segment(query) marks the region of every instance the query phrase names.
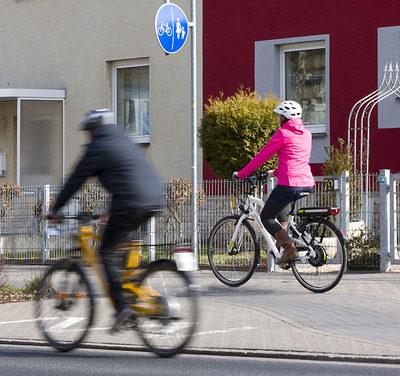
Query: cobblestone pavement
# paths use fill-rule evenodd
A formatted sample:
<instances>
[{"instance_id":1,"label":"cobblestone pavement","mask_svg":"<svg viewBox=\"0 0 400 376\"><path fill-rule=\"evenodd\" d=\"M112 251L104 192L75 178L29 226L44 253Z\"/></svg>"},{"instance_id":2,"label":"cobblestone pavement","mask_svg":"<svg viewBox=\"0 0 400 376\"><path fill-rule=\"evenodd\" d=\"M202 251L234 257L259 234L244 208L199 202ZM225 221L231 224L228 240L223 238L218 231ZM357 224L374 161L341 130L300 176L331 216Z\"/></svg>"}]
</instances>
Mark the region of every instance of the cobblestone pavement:
<instances>
[{"instance_id":1,"label":"cobblestone pavement","mask_svg":"<svg viewBox=\"0 0 400 376\"><path fill-rule=\"evenodd\" d=\"M249 282L238 288L230 288L220 283L209 270L192 273L195 283L201 286L200 297L200 321L198 330L186 351L206 353L269 356L337 358L400 363L400 273L395 272L381 273L346 273L337 287L327 293L315 294L305 289L298 283L291 272L262 273L258 271ZM36 324L33 302L0 304L0 343L44 343ZM112 308L107 299L98 297L96 307L96 320L85 342L87 346L143 349L140 339L136 332L125 332L114 335L108 333L112 318ZM11 266L9 270L9 284L21 285L41 271L41 267Z\"/></svg>"}]
</instances>

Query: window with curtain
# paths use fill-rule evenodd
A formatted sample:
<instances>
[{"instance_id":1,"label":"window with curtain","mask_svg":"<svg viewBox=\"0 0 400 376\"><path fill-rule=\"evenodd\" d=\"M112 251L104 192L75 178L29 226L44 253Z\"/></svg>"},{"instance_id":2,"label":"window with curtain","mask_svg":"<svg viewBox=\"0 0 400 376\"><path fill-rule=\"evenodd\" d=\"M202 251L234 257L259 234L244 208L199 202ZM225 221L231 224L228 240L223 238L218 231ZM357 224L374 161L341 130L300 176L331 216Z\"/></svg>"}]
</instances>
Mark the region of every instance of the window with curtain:
<instances>
[{"instance_id":1,"label":"window with curtain","mask_svg":"<svg viewBox=\"0 0 400 376\"><path fill-rule=\"evenodd\" d=\"M305 125L320 125L326 123L326 72L325 49L324 42L314 42L312 43L302 43L291 45L286 45L281 48L281 60L283 64L283 94L285 99L291 99L296 101L302 105L303 110L303 114L302 118Z\"/></svg>"},{"instance_id":2,"label":"window with curtain","mask_svg":"<svg viewBox=\"0 0 400 376\"><path fill-rule=\"evenodd\" d=\"M149 98L149 65L125 65L123 66L115 65L115 77L114 110L116 112L118 125L122 126L125 133L138 138L145 142L149 140L150 129Z\"/></svg>"}]
</instances>

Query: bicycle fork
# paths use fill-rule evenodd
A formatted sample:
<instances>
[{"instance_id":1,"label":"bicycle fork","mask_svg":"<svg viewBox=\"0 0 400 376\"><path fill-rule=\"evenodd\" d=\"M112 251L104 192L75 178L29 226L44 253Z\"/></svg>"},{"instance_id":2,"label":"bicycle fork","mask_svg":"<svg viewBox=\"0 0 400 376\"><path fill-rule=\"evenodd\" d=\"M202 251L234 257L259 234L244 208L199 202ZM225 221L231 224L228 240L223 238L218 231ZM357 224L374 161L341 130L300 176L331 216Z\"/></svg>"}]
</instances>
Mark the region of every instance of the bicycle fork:
<instances>
[{"instance_id":1,"label":"bicycle fork","mask_svg":"<svg viewBox=\"0 0 400 376\"><path fill-rule=\"evenodd\" d=\"M235 230L231 239L230 244L229 242L228 253L230 255L234 255L238 253L241 247L244 238L245 228L241 225L246 216L242 215L239 219L236 225Z\"/></svg>"}]
</instances>

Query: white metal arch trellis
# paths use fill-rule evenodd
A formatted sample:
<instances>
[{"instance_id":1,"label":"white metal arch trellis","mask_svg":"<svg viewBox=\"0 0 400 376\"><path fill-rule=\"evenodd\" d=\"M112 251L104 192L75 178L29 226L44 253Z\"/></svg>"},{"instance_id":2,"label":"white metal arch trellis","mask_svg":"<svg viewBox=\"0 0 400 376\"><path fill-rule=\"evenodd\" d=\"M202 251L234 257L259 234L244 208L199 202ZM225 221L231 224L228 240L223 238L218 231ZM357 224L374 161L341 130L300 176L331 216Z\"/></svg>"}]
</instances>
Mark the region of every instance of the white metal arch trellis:
<instances>
[{"instance_id":1,"label":"white metal arch trellis","mask_svg":"<svg viewBox=\"0 0 400 376\"><path fill-rule=\"evenodd\" d=\"M400 97L399 65L396 61L394 72L392 63L386 63L382 82L378 89L374 91L358 101L351 110L348 120L348 144L352 146L353 152L353 167L355 172L360 175L364 175L369 173L369 143L371 119L372 112L378 103L392 95Z\"/></svg>"},{"instance_id":2,"label":"white metal arch trellis","mask_svg":"<svg viewBox=\"0 0 400 376\"><path fill-rule=\"evenodd\" d=\"M364 220L367 227L371 221L369 217L370 195L371 186L369 177L370 145L371 116L374 109L380 102L393 95L400 97L400 88L399 65L396 61L394 70L391 62L385 64L382 81L380 85L377 89L361 99L354 105L350 112L348 120L348 145L352 146L353 173L359 177L356 188L362 196L362 207L360 219Z\"/></svg>"}]
</instances>

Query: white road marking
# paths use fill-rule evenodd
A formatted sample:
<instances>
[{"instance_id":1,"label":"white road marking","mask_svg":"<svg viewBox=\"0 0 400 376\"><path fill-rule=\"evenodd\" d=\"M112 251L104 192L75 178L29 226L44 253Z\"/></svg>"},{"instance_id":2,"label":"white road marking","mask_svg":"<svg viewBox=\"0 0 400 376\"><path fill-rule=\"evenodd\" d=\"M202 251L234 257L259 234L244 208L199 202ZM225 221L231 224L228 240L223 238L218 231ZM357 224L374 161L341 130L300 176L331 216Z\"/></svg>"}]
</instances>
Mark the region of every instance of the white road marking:
<instances>
[{"instance_id":1,"label":"white road marking","mask_svg":"<svg viewBox=\"0 0 400 376\"><path fill-rule=\"evenodd\" d=\"M39 319L29 319L27 320L10 321L6 321L0 322L0 325L18 324L23 323L35 322Z\"/></svg>"},{"instance_id":2,"label":"white road marking","mask_svg":"<svg viewBox=\"0 0 400 376\"><path fill-rule=\"evenodd\" d=\"M255 327L237 327L235 328L231 328L223 330L214 330L199 332L195 332L192 336L202 336L216 334L222 334L240 331L259 330ZM49 330L64 330L69 327L85 319L81 317L69 317L64 321L57 324ZM29 320L6 321L0 322L0 325L5 325L25 323L35 322L39 319L27 319ZM109 331L112 327L92 327L88 329L91 331ZM46 318L46 320L55 320L60 318L53 317L55 318ZM82 330L81 328L77 330Z\"/></svg>"},{"instance_id":3,"label":"white road marking","mask_svg":"<svg viewBox=\"0 0 400 376\"><path fill-rule=\"evenodd\" d=\"M194 333L194 336L201 336L213 334L223 334L228 333L245 330L257 330L260 328L252 327L242 327L240 328L232 328L224 330L217 330L200 332Z\"/></svg>"},{"instance_id":4,"label":"white road marking","mask_svg":"<svg viewBox=\"0 0 400 376\"><path fill-rule=\"evenodd\" d=\"M63 331L68 328L86 319L83 317L65 317L64 316L63 321L59 322L53 326L52 325L49 329L48 327L48 331ZM52 319L51 317L50 320ZM80 330L82 329L77 329Z\"/></svg>"}]
</instances>

